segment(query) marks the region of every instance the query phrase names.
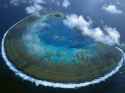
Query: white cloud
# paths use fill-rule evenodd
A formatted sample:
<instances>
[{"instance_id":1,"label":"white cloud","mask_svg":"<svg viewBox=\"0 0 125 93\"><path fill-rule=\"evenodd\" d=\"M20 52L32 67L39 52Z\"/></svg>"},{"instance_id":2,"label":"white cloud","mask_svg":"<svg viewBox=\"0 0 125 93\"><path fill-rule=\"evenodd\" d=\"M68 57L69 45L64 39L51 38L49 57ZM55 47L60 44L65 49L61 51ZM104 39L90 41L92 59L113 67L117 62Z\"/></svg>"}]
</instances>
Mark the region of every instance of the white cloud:
<instances>
[{"instance_id":1,"label":"white cloud","mask_svg":"<svg viewBox=\"0 0 125 93\"><path fill-rule=\"evenodd\" d=\"M113 41L118 44L120 43L120 33L114 28L109 27L105 27L105 30L108 34L112 40Z\"/></svg>"},{"instance_id":2,"label":"white cloud","mask_svg":"<svg viewBox=\"0 0 125 93\"><path fill-rule=\"evenodd\" d=\"M71 4L69 0L50 0L49 2L45 0L10 0L10 4L17 6L22 5L26 5L25 8L26 12L29 14L31 14L35 12L35 13L39 14L39 10L40 11L44 8L43 5L44 4L49 4L47 3L52 4L53 4L59 7L61 7L68 8Z\"/></svg>"},{"instance_id":3,"label":"white cloud","mask_svg":"<svg viewBox=\"0 0 125 93\"><path fill-rule=\"evenodd\" d=\"M116 7L118 6L113 5L109 5L107 6L103 6L103 10L105 10L105 11L110 13L113 14L122 14L124 12Z\"/></svg>"},{"instance_id":4,"label":"white cloud","mask_svg":"<svg viewBox=\"0 0 125 93\"><path fill-rule=\"evenodd\" d=\"M10 3L17 6L23 4L27 5L25 8L26 12L29 14L35 13L39 13L39 10L40 12L43 8L43 5L41 4L46 4L45 0L11 0Z\"/></svg>"},{"instance_id":5,"label":"white cloud","mask_svg":"<svg viewBox=\"0 0 125 93\"><path fill-rule=\"evenodd\" d=\"M70 6L71 4L69 0L63 0L62 6L66 8Z\"/></svg>"},{"instance_id":6,"label":"white cloud","mask_svg":"<svg viewBox=\"0 0 125 93\"><path fill-rule=\"evenodd\" d=\"M37 13L44 8L42 6L38 4L34 4L34 5L26 7L26 11L28 14Z\"/></svg>"},{"instance_id":7,"label":"white cloud","mask_svg":"<svg viewBox=\"0 0 125 93\"><path fill-rule=\"evenodd\" d=\"M72 15L70 15L66 17L68 18L63 21L65 25L66 25L72 28L76 28L80 30L83 35L88 36L98 42L104 43L105 44L112 45L119 44L120 34L115 28L107 27L108 26L104 27L104 30L99 27L93 28L91 26L92 22L90 21L84 20L86 19L82 16L78 16L74 14Z\"/></svg>"},{"instance_id":8,"label":"white cloud","mask_svg":"<svg viewBox=\"0 0 125 93\"><path fill-rule=\"evenodd\" d=\"M73 14L69 16L67 16L67 18L68 19L64 20L64 23L70 27L75 27L76 26L83 27L87 27L91 24L85 20L84 17L80 16L75 15L77 14Z\"/></svg>"}]
</instances>

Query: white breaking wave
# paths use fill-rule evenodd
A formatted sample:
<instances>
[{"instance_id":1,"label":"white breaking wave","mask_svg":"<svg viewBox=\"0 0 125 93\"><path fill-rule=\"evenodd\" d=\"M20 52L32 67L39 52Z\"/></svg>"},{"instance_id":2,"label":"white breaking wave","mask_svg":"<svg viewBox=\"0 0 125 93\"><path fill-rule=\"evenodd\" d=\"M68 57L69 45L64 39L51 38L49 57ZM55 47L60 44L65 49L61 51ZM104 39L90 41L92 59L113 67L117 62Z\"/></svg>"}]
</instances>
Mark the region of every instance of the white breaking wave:
<instances>
[{"instance_id":1,"label":"white breaking wave","mask_svg":"<svg viewBox=\"0 0 125 93\"><path fill-rule=\"evenodd\" d=\"M123 51L119 48L115 47L123 54L123 56L118 64L119 65L115 68L113 70L102 77L100 77L91 81L89 81L78 83L59 83L51 82L44 80L40 80L35 78L23 73L23 72L17 69L12 63L12 62L9 61L6 55L4 44L5 42L6 36L10 30L12 28L16 25L22 21L22 20L20 21L11 27L4 35L2 40L2 44L1 48L2 56L6 64L9 68L9 69L15 73L15 74L23 79L31 82L36 84L36 86L43 85L43 86L47 86L57 88L76 88L83 87L95 84L102 82L106 80L112 76L119 71L119 70L122 66L123 64L124 56L125 56Z\"/></svg>"}]
</instances>

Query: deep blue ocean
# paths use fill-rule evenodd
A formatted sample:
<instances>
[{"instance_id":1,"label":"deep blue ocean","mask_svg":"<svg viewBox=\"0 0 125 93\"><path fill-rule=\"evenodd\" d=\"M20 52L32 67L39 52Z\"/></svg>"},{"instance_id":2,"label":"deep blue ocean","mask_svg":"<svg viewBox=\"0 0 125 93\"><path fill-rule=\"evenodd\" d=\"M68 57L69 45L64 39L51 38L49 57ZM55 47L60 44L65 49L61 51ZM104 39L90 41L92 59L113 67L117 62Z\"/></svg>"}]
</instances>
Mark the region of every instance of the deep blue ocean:
<instances>
[{"instance_id":1,"label":"deep blue ocean","mask_svg":"<svg viewBox=\"0 0 125 93\"><path fill-rule=\"evenodd\" d=\"M2 58L1 57L1 52L0 55L0 92L3 93L26 93L125 93L125 64L122 68L117 74L110 78L105 82L87 87L85 87L77 89L66 89L52 88L40 86L41 87L36 87L35 84L33 84L27 81L25 81L18 77L12 72L11 72L5 64ZM109 26L116 27L120 31L121 35L121 41L124 42L125 42L125 14L121 15L117 15L113 16L114 15L109 15L108 13L104 13L100 8L100 6L103 4L97 1L102 1L100 0L72 0L72 7L68 9L57 8L56 6L49 4L44 6L51 8L48 10L53 11L61 11L67 13L76 13L82 15L83 15L87 18L92 18L90 19L94 20L93 26L102 26L105 24ZM18 21L27 16L29 16L28 15L23 8L27 5L23 5L16 7L10 4L9 4L8 0L0 0L0 43L3 36L3 35L6 31L8 29ZM119 7L125 12L125 1L123 0L118 0L122 3L121 4ZM108 1L114 2L117 0L109 0ZM103 20L104 22L100 21ZM50 0L46 0L48 1Z\"/></svg>"}]
</instances>

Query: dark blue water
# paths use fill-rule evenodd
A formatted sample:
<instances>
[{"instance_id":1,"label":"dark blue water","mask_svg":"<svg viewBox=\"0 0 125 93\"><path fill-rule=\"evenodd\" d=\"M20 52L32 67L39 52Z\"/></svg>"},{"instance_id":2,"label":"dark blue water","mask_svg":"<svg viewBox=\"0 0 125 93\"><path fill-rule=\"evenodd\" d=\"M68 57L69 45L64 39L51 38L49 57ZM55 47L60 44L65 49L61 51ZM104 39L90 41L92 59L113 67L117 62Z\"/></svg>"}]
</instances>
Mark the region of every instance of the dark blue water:
<instances>
[{"instance_id":1,"label":"dark blue water","mask_svg":"<svg viewBox=\"0 0 125 93\"><path fill-rule=\"evenodd\" d=\"M4 93L8 92L17 93L124 93L125 91L125 73L120 73L117 74L106 82L98 85L94 85L89 87L72 90L59 89L55 89L46 87L37 87L29 82L26 82L19 78L14 75L14 73L9 70L4 63L2 58L0 56L0 91ZM44 5L51 7L50 10L60 10L66 13L77 13L83 15L87 18L88 18L88 15L94 22L94 26L102 26L106 24L113 27L118 27L116 28L120 31L122 39L122 42L125 42L124 40L125 40L124 36L125 34L125 14L121 15L115 15L117 16L110 15L101 10L101 5L105 2L106 3L110 3L108 2L115 3L116 0L104 0L104 2L102 3L98 1L103 1L101 0L72 0L73 2L73 6L68 9L56 8L58 7L51 5L53 4ZM0 41L2 38L3 34L7 29L18 21L25 17L27 15L24 10L25 5L22 5L18 7L12 6L14 5L9 5L8 2L10 0L0 0ZM125 1L123 0L118 0L122 3L121 4L119 7L125 11ZM102 19L104 22L103 24L101 21ZM124 72L124 69L122 67L123 71ZM53 37L48 37L51 38ZM57 34L59 34L58 32ZM70 46L69 44L68 46ZM58 44L58 41L57 42Z\"/></svg>"}]
</instances>

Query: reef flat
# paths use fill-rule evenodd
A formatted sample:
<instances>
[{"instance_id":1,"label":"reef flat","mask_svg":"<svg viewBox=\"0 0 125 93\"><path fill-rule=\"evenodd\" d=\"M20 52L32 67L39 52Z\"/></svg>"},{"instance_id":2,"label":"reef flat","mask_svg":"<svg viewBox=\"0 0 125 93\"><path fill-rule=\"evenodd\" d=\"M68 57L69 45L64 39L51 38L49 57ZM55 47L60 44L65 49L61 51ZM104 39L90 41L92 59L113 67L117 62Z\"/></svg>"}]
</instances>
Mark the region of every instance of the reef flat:
<instances>
[{"instance_id":1,"label":"reef flat","mask_svg":"<svg viewBox=\"0 0 125 93\"><path fill-rule=\"evenodd\" d=\"M63 24L63 20L65 19L65 15L61 13L52 13L50 14L42 15L38 17L33 15L28 17L10 29L6 36L4 44L7 57L16 67L16 68L30 76L37 78L41 80L44 80L56 82L63 82L67 83L72 82L72 83L77 82L83 82L90 81L103 76L111 71L117 66L120 60L122 55L120 51L116 48L114 46L110 46L105 44L94 41L90 38L86 36L81 35L81 33L79 33L78 29L72 29Z\"/></svg>"}]
</instances>

